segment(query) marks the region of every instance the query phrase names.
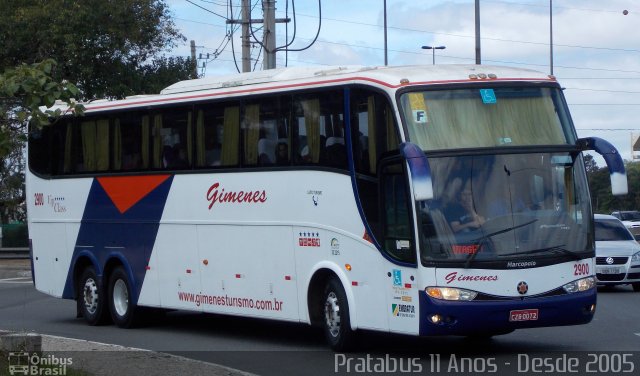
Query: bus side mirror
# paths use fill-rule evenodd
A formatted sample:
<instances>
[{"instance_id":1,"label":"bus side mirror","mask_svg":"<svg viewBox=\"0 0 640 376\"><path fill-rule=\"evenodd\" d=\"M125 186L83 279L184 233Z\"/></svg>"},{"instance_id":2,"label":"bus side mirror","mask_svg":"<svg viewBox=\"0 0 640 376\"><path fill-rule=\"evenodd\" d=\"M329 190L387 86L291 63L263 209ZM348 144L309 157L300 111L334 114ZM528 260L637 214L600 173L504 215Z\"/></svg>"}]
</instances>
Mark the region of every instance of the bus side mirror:
<instances>
[{"instance_id":1,"label":"bus side mirror","mask_svg":"<svg viewBox=\"0 0 640 376\"><path fill-rule=\"evenodd\" d=\"M400 145L400 150L401 154L408 164L410 172L410 176L415 200L420 201L432 199L434 197L430 166L426 156L422 150L415 144L409 142L405 142Z\"/></svg>"},{"instance_id":2,"label":"bus side mirror","mask_svg":"<svg viewBox=\"0 0 640 376\"><path fill-rule=\"evenodd\" d=\"M588 150L592 150L598 153L604 158L610 173L612 195L623 195L628 193L628 186L626 173L623 160L616 148L608 142L600 138L594 137L578 139L576 145L583 151Z\"/></svg>"}]
</instances>

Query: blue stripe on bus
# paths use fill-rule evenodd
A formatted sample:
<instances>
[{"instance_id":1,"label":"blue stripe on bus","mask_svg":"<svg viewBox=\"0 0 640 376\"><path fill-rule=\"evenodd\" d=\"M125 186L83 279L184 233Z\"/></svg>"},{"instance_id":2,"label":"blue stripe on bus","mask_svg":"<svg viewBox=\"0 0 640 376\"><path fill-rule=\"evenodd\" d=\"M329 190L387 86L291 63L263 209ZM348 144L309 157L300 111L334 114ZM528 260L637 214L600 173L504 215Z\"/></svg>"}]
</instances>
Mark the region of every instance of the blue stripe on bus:
<instances>
[{"instance_id":1,"label":"blue stripe on bus","mask_svg":"<svg viewBox=\"0 0 640 376\"><path fill-rule=\"evenodd\" d=\"M157 235L162 215L173 179L171 176L122 214L96 179L92 183L75 246L62 298L74 299L74 291L73 270L78 259L83 256L87 256L92 260L98 276L102 276L104 268L108 261L116 258L120 260L129 274L134 295L132 299L135 305L139 296L151 254Z\"/></svg>"},{"instance_id":2,"label":"blue stripe on bus","mask_svg":"<svg viewBox=\"0 0 640 376\"><path fill-rule=\"evenodd\" d=\"M483 334L507 332L515 329L539 327L585 324L592 320L593 314L589 311L589 307L596 302L596 288L583 292L556 296L496 301L475 301L465 302L440 300L429 297L424 290L419 292L419 335L462 335ZM530 321L508 321L512 310L538 309L538 319ZM428 318L435 314L441 315L443 322L434 325Z\"/></svg>"}]
</instances>

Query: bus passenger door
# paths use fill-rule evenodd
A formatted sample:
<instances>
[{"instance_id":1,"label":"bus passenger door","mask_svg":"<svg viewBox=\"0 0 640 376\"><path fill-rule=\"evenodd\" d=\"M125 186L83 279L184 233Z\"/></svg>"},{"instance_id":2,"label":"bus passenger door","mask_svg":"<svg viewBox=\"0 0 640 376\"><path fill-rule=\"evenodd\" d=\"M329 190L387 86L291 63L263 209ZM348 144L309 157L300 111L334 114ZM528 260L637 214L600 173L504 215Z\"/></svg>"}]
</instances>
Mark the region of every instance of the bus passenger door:
<instances>
[{"instance_id":1,"label":"bus passenger door","mask_svg":"<svg viewBox=\"0 0 640 376\"><path fill-rule=\"evenodd\" d=\"M411 207L411 199L405 164L401 158L395 157L382 162L380 169L380 202L382 229L380 236L381 246L388 260L386 270L389 291L387 295L388 305L387 309L390 331L399 333L416 334L419 329L417 269L416 252L416 243L414 235L413 217Z\"/></svg>"}]
</instances>

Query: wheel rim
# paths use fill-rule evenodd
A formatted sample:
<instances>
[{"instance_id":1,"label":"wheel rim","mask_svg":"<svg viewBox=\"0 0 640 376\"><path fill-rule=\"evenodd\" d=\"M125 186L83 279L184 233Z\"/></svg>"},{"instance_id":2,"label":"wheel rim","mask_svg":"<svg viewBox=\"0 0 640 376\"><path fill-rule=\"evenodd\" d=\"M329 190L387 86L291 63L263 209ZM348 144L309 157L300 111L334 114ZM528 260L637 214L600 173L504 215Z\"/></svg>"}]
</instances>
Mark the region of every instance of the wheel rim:
<instances>
[{"instance_id":1,"label":"wheel rim","mask_svg":"<svg viewBox=\"0 0 640 376\"><path fill-rule=\"evenodd\" d=\"M339 300L334 292L330 292L327 297L325 303L324 312L325 314L326 326L330 334L334 337L338 337L340 331L341 325L340 311Z\"/></svg>"},{"instance_id":2,"label":"wheel rim","mask_svg":"<svg viewBox=\"0 0 640 376\"><path fill-rule=\"evenodd\" d=\"M113 289L113 304L117 314L122 317L126 315L128 309L129 301L128 296L128 292L126 284L122 279L118 279L115 283Z\"/></svg>"},{"instance_id":3,"label":"wheel rim","mask_svg":"<svg viewBox=\"0 0 640 376\"><path fill-rule=\"evenodd\" d=\"M86 278L83 289L84 303L85 310L92 315L96 313L98 307L99 297L97 285L93 278Z\"/></svg>"}]
</instances>

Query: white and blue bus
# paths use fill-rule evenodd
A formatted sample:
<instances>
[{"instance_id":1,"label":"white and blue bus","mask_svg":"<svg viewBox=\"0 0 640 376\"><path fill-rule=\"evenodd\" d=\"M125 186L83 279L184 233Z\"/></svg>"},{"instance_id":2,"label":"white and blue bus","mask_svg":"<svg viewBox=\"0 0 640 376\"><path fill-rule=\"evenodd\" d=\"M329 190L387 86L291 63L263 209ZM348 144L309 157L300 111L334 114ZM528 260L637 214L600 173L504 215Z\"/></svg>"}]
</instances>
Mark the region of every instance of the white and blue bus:
<instances>
[{"instance_id":1,"label":"white and blue bus","mask_svg":"<svg viewBox=\"0 0 640 376\"><path fill-rule=\"evenodd\" d=\"M336 350L348 349L359 329L418 335L492 336L523 328L583 324L593 319L596 303L593 218L582 153L590 148L602 154L610 167L614 194L626 194L626 177L620 156L609 143L596 138L578 139L560 86L553 77L534 71L493 66L291 68L179 82L154 95L87 103L84 116L65 116L43 128L30 130L27 181L28 217L35 285L40 292L77 301L78 314L94 325L112 321L123 328L134 325L146 307L187 310L300 322L323 327L328 343Z\"/></svg>"}]
</instances>

